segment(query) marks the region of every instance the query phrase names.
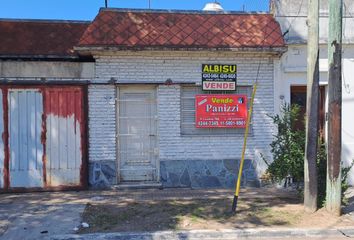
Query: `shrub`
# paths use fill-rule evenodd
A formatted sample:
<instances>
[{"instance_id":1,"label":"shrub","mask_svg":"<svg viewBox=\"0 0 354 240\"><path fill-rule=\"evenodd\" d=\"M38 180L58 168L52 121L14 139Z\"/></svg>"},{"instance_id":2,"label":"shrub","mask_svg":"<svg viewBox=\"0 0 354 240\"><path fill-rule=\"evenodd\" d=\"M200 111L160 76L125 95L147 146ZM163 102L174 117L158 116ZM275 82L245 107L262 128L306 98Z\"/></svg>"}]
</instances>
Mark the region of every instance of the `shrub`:
<instances>
[{"instance_id":1,"label":"shrub","mask_svg":"<svg viewBox=\"0 0 354 240\"><path fill-rule=\"evenodd\" d=\"M269 177L274 181L279 182L291 176L297 183L303 182L304 178L304 165L305 143L305 131L300 129L296 129L294 124L299 121L304 121L304 117L300 115L300 107L296 105L283 104L281 108L281 113L279 116L278 114L271 116L274 124L278 127L278 131L270 145L273 158L272 162L268 161L262 154L262 159L264 160L268 167L266 174ZM319 146L317 154L318 190L318 206L322 206L324 204L326 195L326 180L327 162L326 145L319 140ZM347 190L349 186L347 182L348 173L354 165L354 160L350 166L342 168L342 202L345 202L343 193Z\"/></svg>"},{"instance_id":2,"label":"shrub","mask_svg":"<svg viewBox=\"0 0 354 240\"><path fill-rule=\"evenodd\" d=\"M305 135L304 131L298 130L294 130L293 124L299 120L300 106L294 105L284 104L281 109L281 114L279 115L270 116L277 127L278 131L270 145L271 147L271 152L273 156L273 162L268 161L263 155L262 158L268 166L268 171L273 181L280 181L290 176L299 182L303 181L304 171L304 163L303 165L305 146Z\"/></svg>"},{"instance_id":3,"label":"shrub","mask_svg":"<svg viewBox=\"0 0 354 240\"><path fill-rule=\"evenodd\" d=\"M348 175L350 171L354 165L354 159L350 165L346 167L342 167L342 177L341 181L342 197L342 203L346 205L347 203L348 205L348 199L346 199L344 195L345 191L349 188L349 185L347 179L348 179Z\"/></svg>"},{"instance_id":4,"label":"shrub","mask_svg":"<svg viewBox=\"0 0 354 240\"><path fill-rule=\"evenodd\" d=\"M317 159L318 187L318 191L317 206L322 207L325 202L326 196L326 184L327 162L327 158L326 147L324 143L322 143L319 147L317 154Z\"/></svg>"}]
</instances>

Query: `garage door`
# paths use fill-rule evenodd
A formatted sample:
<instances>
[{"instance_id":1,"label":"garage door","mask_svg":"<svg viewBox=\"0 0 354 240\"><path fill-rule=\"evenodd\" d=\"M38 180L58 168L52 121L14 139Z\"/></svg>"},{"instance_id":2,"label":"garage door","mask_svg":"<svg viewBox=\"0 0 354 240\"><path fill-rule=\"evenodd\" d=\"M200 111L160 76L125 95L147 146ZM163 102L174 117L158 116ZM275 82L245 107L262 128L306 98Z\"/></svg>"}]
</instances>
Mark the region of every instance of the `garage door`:
<instances>
[{"instance_id":1,"label":"garage door","mask_svg":"<svg viewBox=\"0 0 354 240\"><path fill-rule=\"evenodd\" d=\"M2 173L0 182L0 186L4 191L20 188L29 188L76 187L83 186L85 182L83 177L85 168L83 164L83 154L85 145L83 141L85 132L83 114L83 89L80 87L35 87L31 88L9 87L3 87L0 99L2 103L0 107L0 130L4 136L0 142L0 167Z\"/></svg>"},{"instance_id":2,"label":"garage door","mask_svg":"<svg viewBox=\"0 0 354 240\"><path fill-rule=\"evenodd\" d=\"M43 105L43 100L41 92L39 90L31 89L12 89L8 91L9 119L8 123L9 127L9 138L10 160L10 179L11 187L43 187L43 145L41 144L41 140Z\"/></svg>"}]
</instances>

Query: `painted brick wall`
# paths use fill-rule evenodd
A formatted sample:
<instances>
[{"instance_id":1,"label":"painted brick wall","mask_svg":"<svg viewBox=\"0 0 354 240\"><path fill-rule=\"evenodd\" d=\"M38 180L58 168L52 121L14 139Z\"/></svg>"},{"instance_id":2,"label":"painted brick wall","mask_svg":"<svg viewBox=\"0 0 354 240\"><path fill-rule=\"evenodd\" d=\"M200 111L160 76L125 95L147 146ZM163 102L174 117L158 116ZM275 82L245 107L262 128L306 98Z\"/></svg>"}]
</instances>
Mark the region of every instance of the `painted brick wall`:
<instances>
[{"instance_id":1,"label":"painted brick wall","mask_svg":"<svg viewBox=\"0 0 354 240\"><path fill-rule=\"evenodd\" d=\"M104 86L97 85L95 86L91 85L88 90L89 92L89 131L90 141L89 139L90 151L89 149L90 160L94 161L105 160L111 160L115 161L116 157L116 145L115 130L116 126L115 109L115 87L112 85L102 85Z\"/></svg>"},{"instance_id":2,"label":"painted brick wall","mask_svg":"<svg viewBox=\"0 0 354 240\"><path fill-rule=\"evenodd\" d=\"M96 77L94 81L104 83L113 78L119 83L163 83L169 78L176 83L201 83L201 63L232 63L238 65L238 85L252 85L258 76L259 84L255 102L253 120L253 131L248 142L246 158L252 159L259 175L266 167L260 157L260 153L268 155L269 147L274 129L271 119L265 115L274 112L273 58L264 54L217 53L205 52L121 52L96 56ZM239 159L241 154L243 135L229 136L182 136L180 132L180 93L182 84L168 85L159 85L158 92L159 138L159 153L160 161L189 160L208 160ZM89 88L89 98L90 112L89 116L90 138L90 162L101 160L115 161L115 133L114 86L97 86Z\"/></svg>"},{"instance_id":3,"label":"painted brick wall","mask_svg":"<svg viewBox=\"0 0 354 240\"><path fill-rule=\"evenodd\" d=\"M98 187L102 187L107 185L116 184L116 178L116 124L115 95L116 93L114 85L90 85L88 89L89 115L89 125L88 123L89 131L89 180L90 184Z\"/></svg>"},{"instance_id":4,"label":"painted brick wall","mask_svg":"<svg viewBox=\"0 0 354 240\"><path fill-rule=\"evenodd\" d=\"M212 159L216 160L229 159L239 159L241 155L243 140L243 135L229 136L184 136L180 134L180 95L181 85L168 86L164 85L160 85L158 89L158 100L160 151L160 160L189 160ZM252 135L249 136L246 158L254 160L254 164L259 175L263 172L266 167L263 161L260 157L260 152L267 156L269 153L269 143L272 141L274 128L271 120L266 114L272 114L274 110L273 89L273 64L267 61L263 61L260 68L259 79L259 84L255 101L253 119L253 128ZM238 64L238 83L244 85L250 85L257 76L257 72L259 61L242 59L233 61ZM200 67L201 62L193 63Z\"/></svg>"}]
</instances>

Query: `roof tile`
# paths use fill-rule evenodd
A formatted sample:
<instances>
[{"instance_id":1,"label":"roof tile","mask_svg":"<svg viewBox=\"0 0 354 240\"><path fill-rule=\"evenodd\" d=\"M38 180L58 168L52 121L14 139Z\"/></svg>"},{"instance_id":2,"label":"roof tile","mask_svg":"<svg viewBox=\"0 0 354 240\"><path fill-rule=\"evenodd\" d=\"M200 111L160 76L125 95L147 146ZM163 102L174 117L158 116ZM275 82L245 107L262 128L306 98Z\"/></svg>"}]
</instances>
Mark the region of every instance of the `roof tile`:
<instances>
[{"instance_id":1,"label":"roof tile","mask_svg":"<svg viewBox=\"0 0 354 240\"><path fill-rule=\"evenodd\" d=\"M78 44L81 36L89 25L89 22L59 21L47 21L25 20L0 20L0 56L40 56L44 57L48 56L63 57L71 57L75 56L73 49L74 45ZM93 38L94 35L87 38L85 42L89 43L95 40L97 36ZM99 34L100 38L103 35Z\"/></svg>"},{"instance_id":2,"label":"roof tile","mask_svg":"<svg viewBox=\"0 0 354 240\"><path fill-rule=\"evenodd\" d=\"M128 48L161 47L186 48L224 48L257 47L283 47L285 44L281 33L280 26L270 14L224 14L193 13L147 12L138 12L120 11L109 9L101 10L91 25L85 32L80 41L79 46L122 46ZM109 32L108 29L114 29Z\"/></svg>"},{"instance_id":3,"label":"roof tile","mask_svg":"<svg viewBox=\"0 0 354 240\"><path fill-rule=\"evenodd\" d=\"M214 14L198 12L191 13L175 12L163 12L119 11L111 9L106 9L100 11L93 22L55 21L39 20L0 20L0 56L40 56L75 57L74 46L94 47L99 46L117 46L127 48L133 48L170 47L175 49L180 48L233 48L252 47L256 48L269 47L281 47L285 45L279 25L270 14Z\"/></svg>"}]
</instances>

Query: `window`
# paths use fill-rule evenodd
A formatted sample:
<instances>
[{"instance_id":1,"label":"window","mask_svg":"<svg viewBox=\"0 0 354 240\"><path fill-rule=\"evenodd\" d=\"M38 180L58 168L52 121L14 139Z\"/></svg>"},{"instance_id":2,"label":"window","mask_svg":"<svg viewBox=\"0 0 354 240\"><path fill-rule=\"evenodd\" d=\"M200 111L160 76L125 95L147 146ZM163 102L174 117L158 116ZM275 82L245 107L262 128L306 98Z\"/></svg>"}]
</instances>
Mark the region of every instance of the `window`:
<instances>
[{"instance_id":1,"label":"window","mask_svg":"<svg viewBox=\"0 0 354 240\"><path fill-rule=\"evenodd\" d=\"M245 129L241 128L195 128L195 95L200 94L246 94L248 97L248 109L249 107L251 98L252 90L252 86L238 86L236 91L202 91L201 86L182 86L181 91L181 134L184 135L240 135L244 134Z\"/></svg>"}]
</instances>

